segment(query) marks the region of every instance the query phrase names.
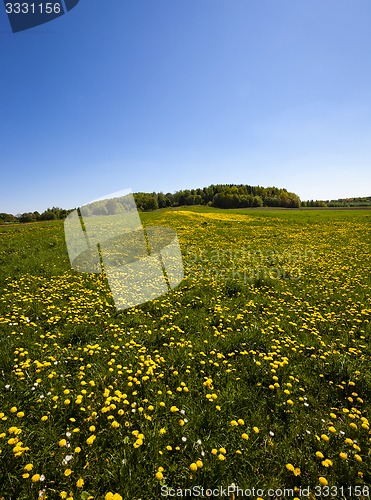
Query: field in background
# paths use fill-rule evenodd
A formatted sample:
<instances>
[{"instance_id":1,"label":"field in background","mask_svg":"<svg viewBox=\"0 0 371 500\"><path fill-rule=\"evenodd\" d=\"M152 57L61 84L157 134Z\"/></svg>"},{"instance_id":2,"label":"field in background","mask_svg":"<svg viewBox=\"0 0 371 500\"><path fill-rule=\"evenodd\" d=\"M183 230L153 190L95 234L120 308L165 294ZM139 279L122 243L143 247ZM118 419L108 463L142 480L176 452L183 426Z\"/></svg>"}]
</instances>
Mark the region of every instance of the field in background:
<instances>
[{"instance_id":1,"label":"field in background","mask_svg":"<svg viewBox=\"0 0 371 500\"><path fill-rule=\"evenodd\" d=\"M337 498L352 498L346 487L359 485L359 499L371 493L370 443L371 401L370 335L371 305L371 210L220 210L203 207L181 208L140 214L144 224L171 226L177 231L184 259L185 280L168 294L146 304L119 313L115 308L104 275L79 274L70 269L61 221L0 227L0 499L35 500L43 490L49 498L99 499L112 498L115 493L129 500L161 498L161 492L168 488L226 488L233 484L243 489L294 488L311 488L314 493L319 485L339 486Z\"/></svg>"}]
</instances>

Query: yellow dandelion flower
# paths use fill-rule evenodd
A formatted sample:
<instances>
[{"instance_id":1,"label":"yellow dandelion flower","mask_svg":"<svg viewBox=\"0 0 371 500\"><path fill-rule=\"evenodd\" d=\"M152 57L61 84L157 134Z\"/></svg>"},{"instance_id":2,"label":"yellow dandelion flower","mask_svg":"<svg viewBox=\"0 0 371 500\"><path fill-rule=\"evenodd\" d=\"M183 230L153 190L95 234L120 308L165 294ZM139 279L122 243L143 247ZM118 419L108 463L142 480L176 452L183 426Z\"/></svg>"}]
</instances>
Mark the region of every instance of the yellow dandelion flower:
<instances>
[{"instance_id":1,"label":"yellow dandelion flower","mask_svg":"<svg viewBox=\"0 0 371 500\"><path fill-rule=\"evenodd\" d=\"M88 445L92 445L96 438L96 437L97 436L93 435L91 436L88 438L87 438L86 442Z\"/></svg>"}]
</instances>

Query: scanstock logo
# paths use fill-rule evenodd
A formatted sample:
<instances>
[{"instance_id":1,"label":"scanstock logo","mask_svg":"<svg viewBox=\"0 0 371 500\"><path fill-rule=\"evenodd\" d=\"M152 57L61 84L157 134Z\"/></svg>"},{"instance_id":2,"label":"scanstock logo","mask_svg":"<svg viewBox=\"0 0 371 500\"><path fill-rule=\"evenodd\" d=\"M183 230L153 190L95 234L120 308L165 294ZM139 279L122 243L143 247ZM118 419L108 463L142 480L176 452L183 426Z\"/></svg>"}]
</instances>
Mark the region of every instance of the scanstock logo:
<instances>
[{"instance_id":1,"label":"scanstock logo","mask_svg":"<svg viewBox=\"0 0 371 500\"><path fill-rule=\"evenodd\" d=\"M3 0L5 5L6 12L9 19L12 31L17 32L23 31L51 21L63 15L76 6L80 0L25 0L21 1L13 0Z\"/></svg>"}]
</instances>

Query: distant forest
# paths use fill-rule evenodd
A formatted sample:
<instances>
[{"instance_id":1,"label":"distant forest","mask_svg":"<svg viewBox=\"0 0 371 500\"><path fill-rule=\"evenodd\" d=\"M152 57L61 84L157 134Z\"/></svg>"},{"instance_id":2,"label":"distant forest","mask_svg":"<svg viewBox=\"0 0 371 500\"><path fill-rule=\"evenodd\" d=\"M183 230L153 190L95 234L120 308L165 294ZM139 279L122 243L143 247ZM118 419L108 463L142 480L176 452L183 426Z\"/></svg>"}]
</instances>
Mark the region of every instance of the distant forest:
<instances>
[{"instance_id":1,"label":"distant forest","mask_svg":"<svg viewBox=\"0 0 371 500\"><path fill-rule=\"evenodd\" d=\"M362 197L346 198L335 200L318 200L302 201L301 204L302 207L371 207L371 196L369 197Z\"/></svg>"},{"instance_id":2,"label":"distant forest","mask_svg":"<svg viewBox=\"0 0 371 500\"><path fill-rule=\"evenodd\" d=\"M225 209L238 208L267 207L296 208L305 207L358 207L371 206L371 197L341 199L337 200L313 200L301 202L299 196L282 188L230 184L218 184L203 188L181 190L174 193L133 193L139 211L151 211L163 208L184 206L201 205ZM64 219L72 210L63 209L56 207L46 209L41 215L38 211L14 215L0 212L0 223L21 223L60 219ZM107 213L110 213L108 208Z\"/></svg>"}]
</instances>

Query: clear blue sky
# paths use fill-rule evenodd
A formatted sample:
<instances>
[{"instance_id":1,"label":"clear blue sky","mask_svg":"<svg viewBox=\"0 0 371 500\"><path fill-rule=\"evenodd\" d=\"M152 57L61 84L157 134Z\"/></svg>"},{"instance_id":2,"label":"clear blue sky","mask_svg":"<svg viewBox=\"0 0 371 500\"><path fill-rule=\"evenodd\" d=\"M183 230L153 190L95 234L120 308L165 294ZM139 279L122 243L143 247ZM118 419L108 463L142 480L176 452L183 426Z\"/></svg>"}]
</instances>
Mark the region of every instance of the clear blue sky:
<instances>
[{"instance_id":1,"label":"clear blue sky","mask_svg":"<svg viewBox=\"0 0 371 500\"><path fill-rule=\"evenodd\" d=\"M42 211L51 206L71 208L120 189L172 192L179 189L203 187L213 183L244 183L254 185L285 187L305 200L371 195L371 2L366 0L81 0L75 8L58 19L28 31L12 34L2 2L0 6L0 172L0 212Z\"/></svg>"}]
</instances>

